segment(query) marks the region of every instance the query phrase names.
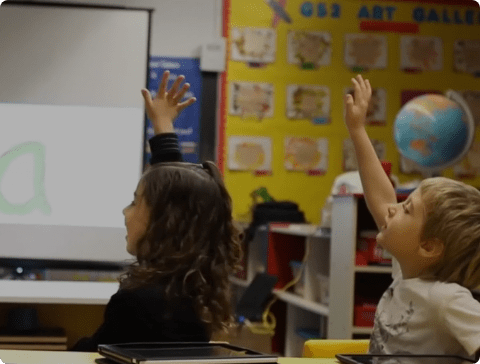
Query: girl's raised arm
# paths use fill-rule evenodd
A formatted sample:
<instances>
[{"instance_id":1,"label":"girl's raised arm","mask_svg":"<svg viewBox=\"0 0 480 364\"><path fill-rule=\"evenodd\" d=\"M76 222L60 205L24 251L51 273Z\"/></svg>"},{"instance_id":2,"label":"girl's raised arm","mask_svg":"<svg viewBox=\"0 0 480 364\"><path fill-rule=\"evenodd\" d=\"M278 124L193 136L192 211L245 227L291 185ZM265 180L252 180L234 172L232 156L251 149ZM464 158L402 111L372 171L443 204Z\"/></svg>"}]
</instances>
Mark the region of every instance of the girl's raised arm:
<instances>
[{"instance_id":1,"label":"girl's raised arm","mask_svg":"<svg viewBox=\"0 0 480 364\"><path fill-rule=\"evenodd\" d=\"M167 69L164 73L156 96L152 99L150 92L146 89L142 89L142 94L144 98L147 115L151 122L154 130L155 135L174 132L173 123L179 114L187 107L191 105L197 100L194 96L182 102L180 102L191 85L186 83L180 88L181 83L184 81L185 77L181 75L177 77L170 90L167 91L168 78L169 78L170 73Z\"/></svg>"}]
</instances>

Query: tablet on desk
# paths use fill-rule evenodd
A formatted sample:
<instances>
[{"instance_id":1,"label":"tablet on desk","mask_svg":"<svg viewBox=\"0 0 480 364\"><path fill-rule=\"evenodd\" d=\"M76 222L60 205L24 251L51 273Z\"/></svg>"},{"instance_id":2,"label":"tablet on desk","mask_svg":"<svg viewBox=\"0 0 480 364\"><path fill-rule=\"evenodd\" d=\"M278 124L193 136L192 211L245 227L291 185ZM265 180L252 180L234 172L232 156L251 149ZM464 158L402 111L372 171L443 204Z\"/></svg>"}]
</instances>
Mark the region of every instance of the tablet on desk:
<instances>
[{"instance_id":1,"label":"tablet on desk","mask_svg":"<svg viewBox=\"0 0 480 364\"><path fill-rule=\"evenodd\" d=\"M102 345L98 345L98 352L103 356L114 362L124 364L237 364L260 363L278 363L278 357L274 355L267 355L244 348L238 347L225 343L134 343Z\"/></svg>"},{"instance_id":2,"label":"tablet on desk","mask_svg":"<svg viewBox=\"0 0 480 364\"><path fill-rule=\"evenodd\" d=\"M343 364L470 364L475 362L474 360L458 356L448 355L426 355L404 354L397 354L393 355L381 354L374 355L368 354L339 354L335 357Z\"/></svg>"}]
</instances>

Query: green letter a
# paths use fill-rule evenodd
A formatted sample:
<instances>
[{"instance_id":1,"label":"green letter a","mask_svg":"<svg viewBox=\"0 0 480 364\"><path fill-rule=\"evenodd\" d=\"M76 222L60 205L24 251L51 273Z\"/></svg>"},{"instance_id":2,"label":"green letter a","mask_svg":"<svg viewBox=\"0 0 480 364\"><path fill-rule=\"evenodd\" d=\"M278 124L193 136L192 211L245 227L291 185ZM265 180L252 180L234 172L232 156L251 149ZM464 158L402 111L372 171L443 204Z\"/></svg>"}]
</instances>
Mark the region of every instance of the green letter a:
<instances>
[{"instance_id":1,"label":"green letter a","mask_svg":"<svg viewBox=\"0 0 480 364\"><path fill-rule=\"evenodd\" d=\"M24 154L32 153L34 157L34 195L30 200L23 204L10 204L0 192L0 211L10 215L25 215L37 208L45 215L51 215L51 209L45 197L44 183L45 163L45 148L41 143L35 142L25 142L12 148L0 157L0 181L11 162L16 158Z\"/></svg>"}]
</instances>

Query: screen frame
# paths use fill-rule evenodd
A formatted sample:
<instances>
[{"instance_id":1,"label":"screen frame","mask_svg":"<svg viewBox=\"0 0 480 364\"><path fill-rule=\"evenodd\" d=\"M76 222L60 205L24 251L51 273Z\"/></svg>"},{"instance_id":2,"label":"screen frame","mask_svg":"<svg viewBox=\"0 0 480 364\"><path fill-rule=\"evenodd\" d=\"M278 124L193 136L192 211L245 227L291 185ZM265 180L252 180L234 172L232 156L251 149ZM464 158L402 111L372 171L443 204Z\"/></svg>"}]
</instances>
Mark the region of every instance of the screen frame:
<instances>
[{"instance_id":1,"label":"screen frame","mask_svg":"<svg viewBox=\"0 0 480 364\"><path fill-rule=\"evenodd\" d=\"M128 262L118 261L120 262L110 262L79 260L55 259L48 259L4 257L0 257L0 267L5 268L15 268L20 267L28 269L78 269L95 270L122 271L128 264ZM152 19L154 8L133 7L127 6L110 5L88 4L64 2L22 1L20 2L9 0L2 2L2 7L40 7L63 8L78 8L90 10L114 10L137 11L148 12L147 29L147 53L145 69L146 69L144 84L148 89L149 71L149 66L151 55L152 23ZM142 159L142 169L140 172L145 170L147 156L145 152L145 146L147 139L147 115L143 107L143 138L141 146L140 144Z\"/></svg>"}]
</instances>

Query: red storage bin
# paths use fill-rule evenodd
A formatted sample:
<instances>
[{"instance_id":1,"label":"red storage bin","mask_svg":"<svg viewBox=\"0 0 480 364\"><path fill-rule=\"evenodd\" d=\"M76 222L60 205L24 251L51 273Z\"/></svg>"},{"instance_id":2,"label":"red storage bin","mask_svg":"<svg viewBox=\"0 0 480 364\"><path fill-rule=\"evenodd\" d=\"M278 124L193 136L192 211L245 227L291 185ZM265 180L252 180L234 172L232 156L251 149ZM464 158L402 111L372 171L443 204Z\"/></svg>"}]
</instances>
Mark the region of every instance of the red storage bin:
<instances>
[{"instance_id":1,"label":"red storage bin","mask_svg":"<svg viewBox=\"0 0 480 364\"><path fill-rule=\"evenodd\" d=\"M360 305L355 305L354 310L354 325L358 327L373 327L374 323L374 319L377 306L373 304L358 304Z\"/></svg>"},{"instance_id":2,"label":"red storage bin","mask_svg":"<svg viewBox=\"0 0 480 364\"><path fill-rule=\"evenodd\" d=\"M376 242L377 231L364 231L360 233L356 255L356 265L379 264L377 263L387 264L391 263L391 256L379 246L378 246Z\"/></svg>"}]
</instances>

